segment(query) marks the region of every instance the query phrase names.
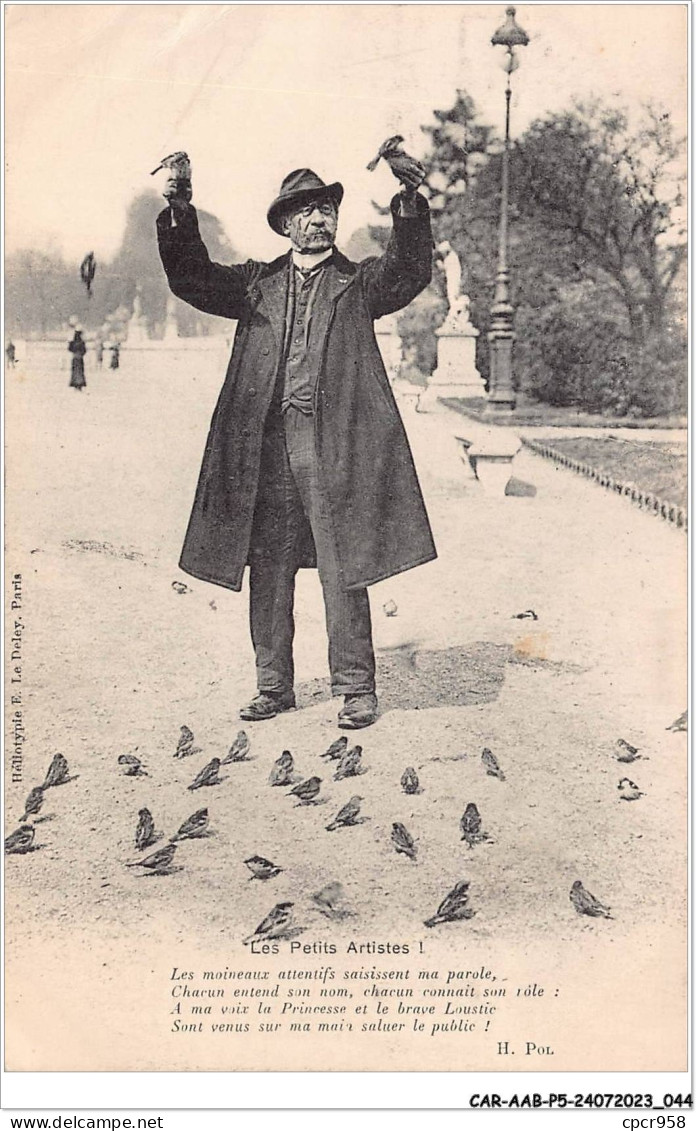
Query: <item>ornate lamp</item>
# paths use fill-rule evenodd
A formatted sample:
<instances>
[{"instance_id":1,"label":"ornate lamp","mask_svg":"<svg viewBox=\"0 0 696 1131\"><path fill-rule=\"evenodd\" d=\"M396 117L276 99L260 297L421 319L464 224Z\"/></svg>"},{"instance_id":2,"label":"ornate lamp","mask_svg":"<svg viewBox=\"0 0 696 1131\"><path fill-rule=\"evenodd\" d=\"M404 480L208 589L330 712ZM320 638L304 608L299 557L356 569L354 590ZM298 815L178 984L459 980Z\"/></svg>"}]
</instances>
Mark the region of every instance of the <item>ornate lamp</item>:
<instances>
[{"instance_id":1,"label":"ornate lamp","mask_svg":"<svg viewBox=\"0 0 696 1131\"><path fill-rule=\"evenodd\" d=\"M489 406L494 411L512 411L516 403L512 371L513 319L514 311L509 299L508 236L510 125L511 76L520 64L515 53L515 47L526 46L530 41L525 31L516 23L514 6L506 9L506 22L493 34L491 44L504 46L507 53L502 65L507 74L505 94L506 103L505 136L502 165L501 208L498 245L498 262L494 300L491 309L491 321L488 336L490 351Z\"/></svg>"}]
</instances>

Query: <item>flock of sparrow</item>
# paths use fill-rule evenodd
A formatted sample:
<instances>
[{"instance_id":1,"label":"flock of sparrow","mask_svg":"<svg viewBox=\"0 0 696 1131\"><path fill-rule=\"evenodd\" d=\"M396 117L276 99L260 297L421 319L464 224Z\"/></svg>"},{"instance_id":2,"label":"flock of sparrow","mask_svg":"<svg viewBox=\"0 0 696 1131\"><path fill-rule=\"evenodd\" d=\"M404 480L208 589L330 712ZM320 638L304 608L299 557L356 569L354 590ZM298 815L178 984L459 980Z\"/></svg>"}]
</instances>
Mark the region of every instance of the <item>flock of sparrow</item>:
<instances>
[{"instance_id":1,"label":"flock of sparrow","mask_svg":"<svg viewBox=\"0 0 696 1131\"><path fill-rule=\"evenodd\" d=\"M27 821L38 816L47 790L73 781L64 755L55 754L42 784L31 789L19 827L5 839L5 854L23 855L35 850L35 827ZM144 874L164 876L180 869L173 864L179 842L209 836L209 809L200 807L175 831L165 846L125 866L141 868ZM269 776L270 786L286 788L298 807L322 803L320 796L322 780L318 775L298 780L292 753L286 749L274 763ZM349 749L347 736L341 736L320 756L334 768L333 781L339 781L366 773L359 744ZM191 791L219 784L221 766L249 760L250 742L246 732L240 731L225 757L210 760L187 787ZM469 905L469 881L460 881L443 899L434 915L423 923L426 927L473 918L475 912ZM293 902L277 903L244 943L289 937L293 934ZM460 821L461 838L470 849L490 840L475 802L467 804ZM568 895L576 913L596 918L612 918L610 910L575 880ZM312 896L316 906L329 918L339 919L349 913L341 906L343 888L336 880ZM134 848L142 854L161 838L149 809L141 808L134 836ZM354 794L325 827L328 832L361 824L362 797ZM391 842L396 852L416 861L418 851L415 840L402 822L392 823ZM268 881L284 870L259 854L244 860L253 880ZM201 752L190 728L182 726L174 758L184 758ZM121 754L117 760L122 772L131 777L148 776L141 760L134 754ZM481 753L481 764L487 775L503 782L507 779L498 760L487 747ZM630 765L643 757L637 748L621 738L617 742L617 762ZM645 796L634 781L624 775L618 785L620 799L631 803ZM401 791L410 795L422 792L416 769L407 767L400 778ZM687 730L686 711L667 730Z\"/></svg>"}]
</instances>

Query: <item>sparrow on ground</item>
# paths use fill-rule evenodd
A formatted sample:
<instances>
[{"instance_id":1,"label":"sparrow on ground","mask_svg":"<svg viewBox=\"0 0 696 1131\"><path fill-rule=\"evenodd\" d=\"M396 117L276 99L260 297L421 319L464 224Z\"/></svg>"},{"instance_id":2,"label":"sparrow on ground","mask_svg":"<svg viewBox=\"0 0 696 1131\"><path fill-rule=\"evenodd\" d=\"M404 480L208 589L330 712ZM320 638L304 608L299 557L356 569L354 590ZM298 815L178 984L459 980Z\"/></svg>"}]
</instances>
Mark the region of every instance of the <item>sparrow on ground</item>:
<instances>
[{"instance_id":1,"label":"sparrow on ground","mask_svg":"<svg viewBox=\"0 0 696 1131\"><path fill-rule=\"evenodd\" d=\"M250 748L250 743L247 735L244 730L240 730L230 748L226 757L222 760L222 764L227 764L247 760Z\"/></svg>"},{"instance_id":2,"label":"sparrow on ground","mask_svg":"<svg viewBox=\"0 0 696 1131\"><path fill-rule=\"evenodd\" d=\"M332 742L329 748L319 757L331 760L339 760L346 751L348 739L345 735Z\"/></svg>"},{"instance_id":3,"label":"sparrow on ground","mask_svg":"<svg viewBox=\"0 0 696 1131\"><path fill-rule=\"evenodd\" d=\"M220 781L219 774L221 763L219 758L213 758L198 774L187 788L190 790L194 790L204 786L219 784Z\"/></svg>"},{"instance_id":4,"label":"sparrow on ground","mask_svg":"<svg viewBox=\"0 0 696 1131\"><path fill-rule=\"evenodd\" d=\"M207 808L202 808L194 813L186 820L182 824L177 831L170 839L171 842L187 839L194 839L204 836L208 828L209 820Z\"/></svg>"},{"instance_id":5,"label":"sparrow on ground","mask_svg":"<svg viewBox=\"0 0 696 1131\"><path fill-rule=\"evenodd\" d=\"M69 780L69 773L67 760L61 753L57 753L52 760L42 787L44 789L63 784Z\"/></svg>"},{"instance_id":6,"label":"sparrow on ground","mask_svg":"<svg viewBox=\"0 0 696 1131\"><path fill-rule=\"evenodd\" d=\"M326 826L327 831L333 831L342 827L348 827L362 822L358 820L361 804L363 798L357 795L352 797L338 812L328 826Z\"/></svg>"},{"instance_id":7,"label":"sparrow on ground","mask_svg":"<svg viewBox=\"0 0 696 1131\"><path fill-rule=\"evenodd\" d=\"M286 786L291 784L294 770L294 760L291 752L286 750L281 755L273 764L269 777L269 781L272 786Z\"/></svg>"},{"instance_id":8,"label":"sparrow on ground","mask_svg":"<svg viewBox=\"0 0 696 1131\"><path fill-rule=\"evenodd\" d=\"M401 776L400 783L403 791L407 794L417 794L420 790L420 785L418 776L416 770L412 767L408 767Z\"/></svg>"},{"instance_id":9,"label":"sparrow on ground","mask_svg":"<svg viewBox=\"0 0 696 1131\"><path fill-rule=\"evenodd\" d=\"M309 804L313 802L319 793L321 783L321 779L317 775L298 783L289 793L289 796L296 796L298 800L297 804Z\"/></svg>"},{"instance_id":10,"label":"sparrow on ground","mask_svg":"<svg viewBox=\"0 0 696 1131\"><path fill-rule=\"evenodd\" d=\"M505 781L505 776L496 757L489 748L484 748L481 756L481 760L488 776L492 776L497 778L501 781Z\"/></svg>"},{"instance_id":11,"label":"sparrow on ground","mask_svg":"<svg viewBox=\"0 0 696 1131\"><path fill-rule=\"evenodd\" d=\"M362 752L362 747L357 745L346 752L341 758L334 776L334 780L337 781L353 776L357 776L366 772L361 762Z\"/></svg>"},{"instance_id":12,"label":"sparrow on ground","mask_svg":"<svg viewBox=\"0 0 696 1131\"><path fill-rule=\"evenodd\" d=\"M666 729L673 732L686 731L688 730L688 708L671 724Z\"/></svg>"},{"instance_id":13,"label":"sparrow on ground","mask_svg":"<svg viewBox=\"0 0 696 1131\"><path fill-rule=\"evenodd\" d=\"M634 801L640 799L644 794L632 780L624 776L619 782L618 787L620 794L620 799L627 801Z\"/></svg>"},{"instance_id":14,"label":"sparrow on ground","mask_svg":"<svg viewBox=\"0 0 696 1131\"><path fill-rule=\"evenodd\" d=\"M424 922L425 926L432 927L440 923L472 918L475 912L467 906L470 882L460 880L440 904L435 915Z\"/></svg>"},{"instance_id":15,"label":"sparrow on ground","mask_svg":"<svg viewBox=\"0 0 696 1131\"><path fill-rule=\"evenodd\" d=\"M174 757L179 758L187 757L201 752L200 749L194 746L194 735L188 726L185 725L180 728L180 733Z\"/></svg>"},{"instance_id":16,"label":"sparrow on ground","mask_svg":"<svg viewBox=\"0 0 696 1131\"><path fill-rule=\"evenodd\" d=\"M38 814L42 806L44 798L44 786L39 786L33 788L28 795L25 802L25 812L20 820L20 824L24 824L29 816Z\"/></svg>"},{"instance_id":17,"label":"sparrow on ground","mask_svg":"<svg viewBox=\"0 0 696 1131\"><path fill-rule=\"evenodd\" d=\"M136 755L128 754L119 755L118 764L124 766L126 776L149 776L143 768L140 760Z\"/></svg>"},{"instance_id":18,"label":"sparrow on ground","mask_svg":"<svg viewBox=\"0 0 696 1131\"><path fill-rule=\"evenodd\" d=\"M142 867L147 869L153 874L164 874L169 870L178 847L174 844L170 843L161 848L151 855L140 861L129 863L125 866L132 867Z\"/></svg>"},{"instance_id":19,"label":"sparrow on ground","mask_svg":"<svg viewBox=\"0 0 696 1131\"><path fill-rule=\"evenodd\" d=\"M532 609L528 609L523 612L518 613L513 615L512 619L531 619L535 621L539 619L537 613Z\"/></svg>"},{"instance_id":20,"label":"sparrow on ground","mask_svg":"<svg viewBox=\"0 0 696 1131\"><path fill-rule=\"evenodd\" d=\"M286 932L292 921L294 904L290 902L284 902L276 905L257 927L253 933L243 940L243 944L247 945L253 941L278 938Z\"/></svg>"},{"instance_id":21,"label":"sparrow on ground","mask_svg":"<svg viewBox=\"0 0 696 1131\"><path fill-rule=\"evenodd\" d=\"M150 812L146 807L139 810L139 818L135 834L135 846L136 850L142 852L152 844L156 839L154 821Z\"/></svg>"},{"instance_id":22,"label":"sparrow on ground","mask_svg":"<svg viewBox=\"0 0 696 1131\"><path fill-rule=\"evenodd\" d=\"M417 851L414 840L404 825L399 822L394 822L392 825L391 839L397 853L405 854L414 861L417 855Z\"/></svg>"},{"instance_id":23,"label":"sparrow on ground","mask_svg":"<svg viewBox=\"0 0 696 1131\"><path fill-rule=\"evenodd\" d=\"M466 840L470 847L479 837L481 830L481 818L479 812L475 803L468 803L464 812L460 820L460 827L462 834L462 840Z\"/></svg>"},{"instance_id":24,"label":"sparrow on ground","mask_svg":"<svg viewBox=\"0 0 696 1131\"><path fill-rule=\"evenodd\" d=\"M576 880L572 885L569 897L577 913L595 917L613 918L610 913L610 909L602 904L590 893L584 888L580 880Z\"/></svg>"},{"instance_id":25,"label":"sparrow on ground","mask_svg":"<svg viewBox=\"0 0 696 1131\"><path fill-rule=\"evenodd\" d=\"M274 877L284 870L260 855L255 855L243 861L252 874L250 879L267 880Z\"/></svg>"},{"instance_id":26,"label":"sparrow on ground","mask_svg":"<svg viewBox=\"0 0 696 1131\"><path fill-rule=\"evenodd\" d=\"M398 607L396 603L393 599L389 599L384 603L382 607L384 612L387 617L392 617L398 614Z\"/></svg>"},{"instance_id":27,"label":"sparrow on ground","mask_svg":"<svg viewBox=\"0 0 696 1131\"><path fill-rule=\"evenodd\" d=\"M628 743L623 738L619 738L616 744L620 751L617 755L617 760L623 763L630 763L636 760L640 757L638 748Z\"/></svg>"},{"instance_id":28,"label":"sparrow on ground","mask_svg":"<svg viewBox=\"0 0 696 1131\"><path fill-rule=\"evenodd\" d=\"M192 591L189 586L182 582L176 580L171 583L172 588L178 595L184 595Z\"/></svg>"},{"instance_id":29,"label":"sparrow on ground","mask_svg":"<svg viewBox=\"0 0 696 1131\"><path fill-rule=\"evenodd\" d=\"M342 885L339 881L332 881L319 891L312 895L312 899L319 910L329 918L344 918L351 914L347 909L338 907L344 897L344 891Z\"/></svg>"},{"instance_id":30,"label":"sparrow on ground","mask_svg":"<svg viewBox=\"0 0 696 1131\"><path fill-rule=\"evenodd\" d=\"M6 854L25 854L32 850L35 834L35 830L32 825L24 824L14 832L7 837L4 842L4 849Z\"/></svg>"}]
</instances>

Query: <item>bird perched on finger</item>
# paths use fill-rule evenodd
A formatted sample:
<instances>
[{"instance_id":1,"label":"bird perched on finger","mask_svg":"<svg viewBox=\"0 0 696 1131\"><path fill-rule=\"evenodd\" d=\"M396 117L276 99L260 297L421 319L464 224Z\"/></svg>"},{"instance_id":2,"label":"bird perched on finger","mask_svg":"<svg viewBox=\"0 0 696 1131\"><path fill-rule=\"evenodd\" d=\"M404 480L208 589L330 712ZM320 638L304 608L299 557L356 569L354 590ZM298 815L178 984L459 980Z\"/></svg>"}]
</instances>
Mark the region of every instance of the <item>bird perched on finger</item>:
<instances>
[{"instance_id":1,"label":"bird perched on finger","mask_svg":"<svg viewBox=\"0 0 696 1131\"><path fill-rule=\"evenodd\" d=\"M32 825L24 824L14 832L4 839L4 850L6 854L25 854L32 850L35 837L35 830Z\"/></svg>"},{"instance_id":2,"label":"bird perched on finger","mask_svg":"<svg viewBox=\"0 0 696 1131\"><path fill-rule=\"evenodd\" d=\"M666 729L673 732L686 731L688 730L688 708L671 724Z\"/></svg>"},{"instance_id":3,"label":"bird perched on finger","mask_svg":"<svg viewBox=\"0 0 696 1131\"><path fill-rule=\"evenodd\" d=\"M286 750L282 752L281 756L274 762L269 777L269 783L273 786L286 786L291 784L294 770L294 760L291 752Z\"/></svg>"},{"instance_id":4,"label":"bird perched on finger","mask_svg":"<svg viewBox=\"0 0 696 1131\"><path fill-rule=\"evenodd\" d=\"M328 749L319 757L331 760L339 760L346 751L348 739L345 735L332 742Z\"/></svg>"},{"instance_id":5,"label":"bird perched on finger","mask_svg":"<svg viewBox=\"0 0 696 1131\"><path fill-rule=\"evenodd\" d=\"M221 763L219 758L213 758L198 774L187 788L193 790L206 786L214 785L220 783L219 772Z\"/></svg>"},{"instance_id":6,"label":"bird perched on finger","mask_svg":"<svg viewBox=\"0 0 696 1131\"><path fill-rule=\"evenodd\" d=\"M124 767L125 776L148 776L142 765L141 761L136 755L128 754L121 754L118 759L118 764Z\"/></svg>"},{"instance_id":7,"label":"bird perched on finger","mask_svg":"<svg viewBox=\"0 0 696 1131\"><path fill-rule=\"evenodd\" d=\"M283 902L276 905L257 927L253 933L243 940L244 946L256 941L278 938L286 932L292 922L294 904L290 902Z\"/></svg>"},{"instance_id":8,"label":"bird perched on finger","mask_svg":"<svg viewBox=\"0 0 696 1131\"><path fill-rule=\"evenodd\" d=\"M399 179L407 190L413 191L421 184L425 177L425 168L421 162L407 154L402 147L403 137L399 135L394 135L381 144L378 152L366 167L370 171L374 171L381 159L385 160L393 174Z\"/></svg>"},{"instance_id":9,"label":"bird perched on finger","mask_svg":"<svg viewBox=\"0 0 696 1131\"><path fill-rule=\"evenodd\" d=\"M230 748L226 757L222 760L222 764L228 764L247 760L250 749L250 742L245 730L240 730Z\"/></svg>"},{"instance_id":10,"label":"bird perched on finger","mask_svg":"<svg viewBox=\"0 0 696 1131\"><path fill-rule=\"evenodd\" d=\"M468 890L471 884L467 881L459 881L440 904L435 915L424 922L424 926L431 927L441 923L473 918L475 912L467 906L468 902Z\"/></svg>"},{"instance_id":11,"label":"bird perched on finger","mask_svg":"<svg viewBox=\"0 0 696 1131\"><path fill-rule=\"evenodd\" d=\"M380 160L388 155L399 151L404 140L403 135L393 135L386 139L381 145L376 155L366 166L367 170L371 172L375 170Z\"/></svg>"},{"instance_id":12,"label":"bird perched on finger","mask_svg":"<svg viewBox=\"0 0 696 1131\"><path fill-rule=\"evenodd\" d=\"M630 763L640 758L639 749L629 743L622 738L619 738L616 744L619 750L617 757L617 761L624 763Z\"/></svg>"},{"instance_id":13,"label":"bird perched on finger","mask_svg":"<svg viewBox=\"0 0 696 1131\"><path fill-rule=\"evenodd\" d=\"M20 824L24 824L29 816L37 815L43 805L44 797L44 790L43 786L39 786L33 788L28 795L25 802L25 811L23 815L20 819Z\"/></svg>"},{"instance_id":14,"label":"bird perched on finger","mask_svg":"<svg viewBox=\"0 0 696 1131\"><path fill-rule=\"evenodd\" d=\"M352 797L338 812L329 825L326 826L327 831L333 831L342 827L348 827L362 822L358 819L363 798L357 795Z\"/></svg>"},{"instance_id":15,"label":"bird perched on finger","mask_svg":"<svg viewBox=\"0 0 696 1131\"><path fill-rule=\"evenodd\" d=\"M61 753L57 753L52 760L46 775L42 788L44 789L63 784L69 780L69 772L67 760Z\"/></svg>"},{"instance_id":16,"label":"bird perched on finger","mask_svg":"<svg viewBox=\"0 0 696 1131\"><path fill-rule=\"evenodd\" d=\"M180 728L180 734L174 756L176 758L184 758L201 752L200 749L194 746L194 735L188 726L185 725Z\"/></svg>"},{"instance_id":17,"label":"bird perched on finger","mask_svg":"<svg viewBox=\"0 0 696 1131\"><path fill-rule=\"evenodd\" d=\"M620 800L633 801L640 799L644 794L635 783L625 776L619 782L618 787L620 794Z\"/></svg>"},{"instance_id":18,"label":"bird perched on finger","mask_svg":"<svg viewBox=\"0 0 696 1131\"><path fill-rule=\"evenodd\" d=\"M490 749L484 748L481 756L481 760L487 775L495 777L501 781L505 781L505 776L497 759Z\"/></svg>"},{"instance_id":19,"label":"bird perched on finger","mask_svg":"<svg viewBox=\"0 0 696 1131\"><path fill-rule=\"evenodd\" d=\"M392 617L397 615L398 611L398 607L396 603L393 599L389 599L384 603L382 607L384 612L387 617Z\"/></svg>"},{"instance_id":20,"label":"bird perched on finger","mask_svg":"<svg viewBox=\"0 0 696 1131\"><path fill-rule=\"evenodd\" d=\"M265 858L259 855L255 855L243 861L251 873L250 879L267 880L274 877L284 870Z\"/></svg>"},{"instance_id":21,"label":"bird perched on finger","mask_svg":"<svg viewBox=\"0 0 696 1131\"><path fill-rule=\"evenodd\" d=\"M610 909L601 903L590 893L584 888L580 880L576 880L572 885L569 897L577 913L587 915L593 917L603 917L610 919L614 917L610 914Z\"/></svg>"},{"instance_id":22,"label":"bird perched on finger","mask_svg":"<svg viewBox=\"0 0 696 1131\"><path fill-rule=\"evenodd\" d=\"M135 848L139 851L143 851L156 841L155 824L150 811L146 808L139 809L139 818L135 834Z\"/></svg>"},{"instance_id":23,"label":"bird perched on finger","mask_svg":"<svg viewBox=\"0 0 696 1131\"><path fill-rule=\"evenodd\" d=\"M357 745L346 752L340 759L334 778L335 781L343 780L348 777L361 775L366 771L361 762L362 754L362 747Z\"/></svg>"},{"instance_id":24,"label":"bird perched on finger","mask_svg":"<svg viewBox=\"0 0 696 1131\"><path fill-rule=\"evenodd\" d=\"M168 169L177 176L185 178L190 178L191 174L191 166L188 154L184 151L177 151L162 159L156 169L151 172L153 176L164 168Z\"/></svg>"},{"instance_id":25,"label":"bird perched on finger","mask_svg":"<svg viewBox=\"0 0 696 1131\"><path fill-rule=\"evenodd\" d=\"M151 855L140 861L128 863L126 867L142 867L147 869L153 874L164 874L169 870L178 847L174 844L170 843Z\"/></svg>"},{"instance_id":26,"label":"bird perched on finger","mask_svg":"<svg viewBox=\"0 0 696 1131\"><path fill-rule=\"evenodd\" d=\"M208 808L201 808L184 821L177 831L170 839L171 842L187 839L195 839L204 836L207 832L209 821Z\"/></svg>"},{"instance_id":27,"label":"bird perched on finger","mask_svg":"<svg viewBox=\"0 0 696 1131\"><path fill-rule=\"evenodd\" d=\"M401 777L400 782L403 792L407 794L417 794L420 790L420 785L418 776L416 770L412 767L408 767L403 773Z\"/></svg>"},{"instance_id":28,"label":"bird perched on finger","mask_svg":"<svg viewBox=\"0 0 696 1131\"><path fill-rule=\"evenodd\" d=\"M417 855L417 851L414 839L403 824L395 821L392 825L391 840L397 852L407 855L410 859L415 860Z\"/></svg>"},{"instance_id":29,"label":"bird perched on finger","mask_svg":"<svg viewBox=\"0 0 696 1131\"><path fill-rule=\"evenodd\" d=\"M319 792L321 784L321 778L314 776L300 782L289 792L289 796L294 796L298 798L297 804L310 804L314 802Z\"/></svg>"}]
</instances>

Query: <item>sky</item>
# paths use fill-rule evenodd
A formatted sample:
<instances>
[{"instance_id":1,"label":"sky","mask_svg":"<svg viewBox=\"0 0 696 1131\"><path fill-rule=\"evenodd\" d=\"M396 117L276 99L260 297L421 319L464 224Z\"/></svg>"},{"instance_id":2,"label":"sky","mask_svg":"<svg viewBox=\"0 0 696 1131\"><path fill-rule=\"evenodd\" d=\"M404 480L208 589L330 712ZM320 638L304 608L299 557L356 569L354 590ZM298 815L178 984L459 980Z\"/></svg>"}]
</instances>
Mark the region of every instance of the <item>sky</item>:
<instances>
[{"instance_id":1,"label":"sky","mask_svg":"<svg viewBox=\"0 0 696 1131\"><path fill-rule=\"evenodd\" d=\"M5 5L6 161L6 247L52 248L78 260L92 248L98 257L110 258L120 243L127 205L136 193L162 185L150 173L164 155L182 148L192 157L194 204L219 216L234 247L242 254L266 259L285 251L285 242L267 227L266 210L289 170L308 165L327 181L341 180L346 191L340 219L339 242L345 244L353 230L376 219L371 200L386 205L397 186L383 162L372 175L364 168L384 138L398 131L413 154L423 156L428 141L419 127L433 122L432 109L452 106L458 87L472 95L484 119L502 130L504 111L503 49L491 47L490 36L505 19L505 4L34 4ZM531 37L513 77L512 130L518 134L536 117L567 107L575 97L599 96L633 110L650 98L671 113L678 127L686 133L687 4L537 4L519 5L516 19Z\"/></svg>"}]
</instances>

